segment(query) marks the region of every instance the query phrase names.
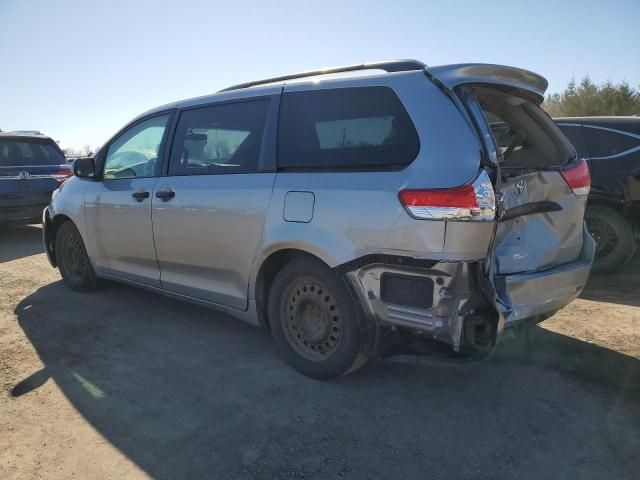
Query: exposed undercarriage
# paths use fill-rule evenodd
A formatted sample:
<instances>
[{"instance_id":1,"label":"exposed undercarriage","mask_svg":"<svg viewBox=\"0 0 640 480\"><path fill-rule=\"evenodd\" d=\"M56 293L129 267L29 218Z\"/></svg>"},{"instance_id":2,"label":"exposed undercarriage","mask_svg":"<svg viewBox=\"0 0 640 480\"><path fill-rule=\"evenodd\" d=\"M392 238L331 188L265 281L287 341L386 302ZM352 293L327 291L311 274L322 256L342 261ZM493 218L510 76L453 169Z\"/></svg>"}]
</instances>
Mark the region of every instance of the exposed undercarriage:
<instances>
[{"instance_id":1,"label":"exposed undercarriage","mask_svg":"<svg viewBox=\"0 0 640 480\"><path fill-rule=\"evenodd\" d=\"M480 262L430 262L429 264L397 260L395 264L385 263L371 263L349 271L346 274L358 296L366 316L376 324L374 350L384 355L397 350L422 351L430 345L437 351L448 344L447 350L457 352L468 349L489 350L493 347L502 328L498 311L492 305L494 289L483 272L484 263Z\"/></svg>"}]
</instances>

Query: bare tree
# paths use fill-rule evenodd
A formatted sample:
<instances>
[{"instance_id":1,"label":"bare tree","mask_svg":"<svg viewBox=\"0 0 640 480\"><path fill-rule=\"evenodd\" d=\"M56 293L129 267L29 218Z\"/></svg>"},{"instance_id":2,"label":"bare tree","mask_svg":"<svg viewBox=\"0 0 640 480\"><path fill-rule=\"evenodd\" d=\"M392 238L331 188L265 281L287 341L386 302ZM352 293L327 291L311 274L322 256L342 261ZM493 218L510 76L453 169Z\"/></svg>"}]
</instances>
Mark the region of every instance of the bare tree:
<instances>
[{"instance_id":1,"label":"bare tree","mask_svg":"<svg viewBox=\"0 0 640 480\"><path fill-rule=\"evenodd\" d=\"M68 147L63 149L63 153L64 153L66 157L77 157L81 155L82 155L82 151L78 149L72 147Z\"/></svg>"}]
</instances>

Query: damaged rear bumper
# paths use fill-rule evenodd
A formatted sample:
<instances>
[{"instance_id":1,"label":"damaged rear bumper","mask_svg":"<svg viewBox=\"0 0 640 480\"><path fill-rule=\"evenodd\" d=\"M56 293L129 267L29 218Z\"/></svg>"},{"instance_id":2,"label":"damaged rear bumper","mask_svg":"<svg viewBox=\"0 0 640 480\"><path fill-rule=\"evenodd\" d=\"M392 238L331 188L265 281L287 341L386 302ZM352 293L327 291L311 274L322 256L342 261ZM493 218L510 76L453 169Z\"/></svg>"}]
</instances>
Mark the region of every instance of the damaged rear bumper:
<instances>
[{"instance_id":1,"label":"damaged rear bumper","mask_svg":"<svg viewBox=\"0 0 640 480\"><path fill-rule=\"evenodd\" d=\"M375 263L347 272L347 277L351 282L359 297L366 314L380 324L407 328L417 333L427 334L433 339L452 344L456 350L460 347L464 317L473 313L473 306L478 304L477 297L482 294L473 287L478 283L474 280L482 264L478 262L435 262L431 268L415 268L406 266ZM411 292L402 291L406 287Z\"/></svg>"},{"instance_id":2,"label":"damaged rear bumper","mask_svg":"<svg viewBox=\"0 0 640 480\"><path fill-rule=\"evenodd\" d=\"M488 334L494 338L505 328L511 327L523 322L544 320L576 298L581 292L588 278L595 250L595 242L584 228L584 240L581 254L576 260L544 271L510 275L497 275L491 283L484 273L484 265L481 261L455 262L435 262L428 268L419 268L403 265L392 265L385 263L373 263L345 272L353 286L367 315L379 324L403 327L450 344L457 351L463 343L486 344Z\"/></svg>"},{"instance_id":3,"label":"damaged rear bumper","mask_svg":"<svg viewBox=\"0 0 640 480\"><path fill-rule=\"evenodd\" d=\"M504 320L505 328L527 321L541 321L548 317L571 302L581 293L588 279L595 251L595 242L583 226L583 244L581 252L577 260L542 271L509 275L496 275L495 284L498 295L501 301L497 303L497 308Z\"/></svg>"}]
</instances>

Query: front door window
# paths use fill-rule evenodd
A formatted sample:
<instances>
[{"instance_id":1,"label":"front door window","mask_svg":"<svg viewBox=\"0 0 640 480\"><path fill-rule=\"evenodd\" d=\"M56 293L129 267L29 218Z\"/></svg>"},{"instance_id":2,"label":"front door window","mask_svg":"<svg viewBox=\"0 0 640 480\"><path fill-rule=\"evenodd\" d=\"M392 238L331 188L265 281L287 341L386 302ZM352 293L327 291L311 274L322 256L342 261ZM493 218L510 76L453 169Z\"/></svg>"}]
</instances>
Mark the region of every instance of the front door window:
<instances>
[{"instance_id":1,"label":"front door window","mask_svg":"<svg viewBox=\"0 0 640 480\"><path fill-rule=\"evenodd\" d=\"M168 114L146 120L135 125L121 135L109 145L105 160L104 179L129 178L139 178L157 176L159 150L170 115Z\"/></svg>"}]
</instances>

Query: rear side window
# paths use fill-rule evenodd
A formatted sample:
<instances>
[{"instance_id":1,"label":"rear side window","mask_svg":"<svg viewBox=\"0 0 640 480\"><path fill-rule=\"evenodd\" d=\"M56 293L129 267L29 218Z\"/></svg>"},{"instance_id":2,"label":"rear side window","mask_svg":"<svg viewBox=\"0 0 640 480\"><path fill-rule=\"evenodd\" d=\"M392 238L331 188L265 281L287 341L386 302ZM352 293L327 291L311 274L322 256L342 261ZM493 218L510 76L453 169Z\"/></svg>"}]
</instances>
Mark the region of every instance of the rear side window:
<instances>
[{"instance_id":1,"label":"rear side window","mask_svg":"<svg viewBox=\"0 0 640 480\"><path fill-rule=\"evenodd\" d=\"M173 144L169 168L169 175L193 175L235 173L247 173L256 171L269 102L265 99L223 104L183 111L179 119Z\"/></svg>"},{"instance_id":2,"label":"rear side window","mask_svg":"<svg viewBox=\"0 0 640 480\"><path fill-rule=\"evenodd\" d=\"M599 128L594 126L584 125L584 132L589 152L589 157L594 158L612 156L640 146L640 140L632 136Z\"/></svg>"},{"instance_id":3,"label":"rear side window","mask_svg":"<svg viewBox=\"0 0 640 480\"><path fill-rule=\"evenodd\" d=\"M41 165L59 165L65 163L64 155L56 148L51 144L44 142L31 142L19 140L4 140L0 139L0 166L18 166Z\"/></svg>"},{"instance_id":4,"label":"rear side window","mask_svg":"<svg viewBox=\"0 0 640 480\"><path fill-rule=\"evenodd\" d=\"M401 168L411 163L417 155L420 147L418 135L408 114L394 92L389 87L361 87L284 93L280 109L278 135L278 168L314 169Z\"/></svg>"}]
</instances>

